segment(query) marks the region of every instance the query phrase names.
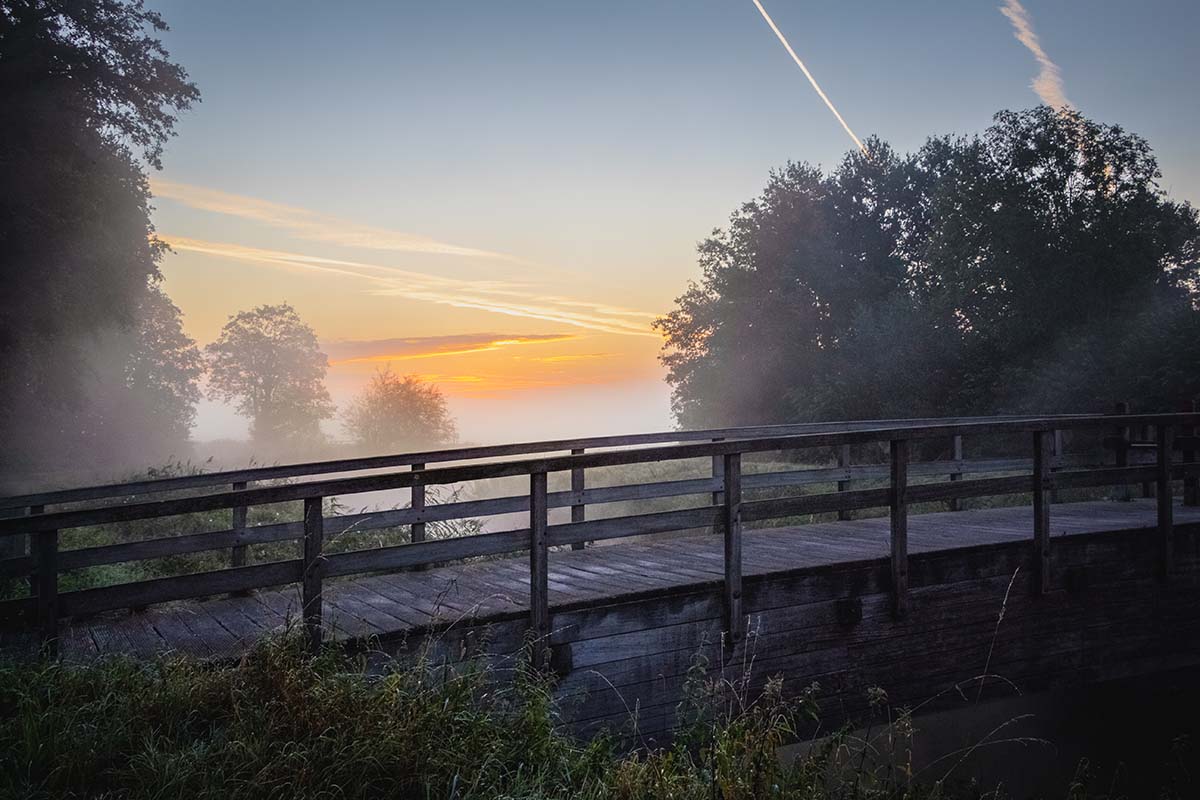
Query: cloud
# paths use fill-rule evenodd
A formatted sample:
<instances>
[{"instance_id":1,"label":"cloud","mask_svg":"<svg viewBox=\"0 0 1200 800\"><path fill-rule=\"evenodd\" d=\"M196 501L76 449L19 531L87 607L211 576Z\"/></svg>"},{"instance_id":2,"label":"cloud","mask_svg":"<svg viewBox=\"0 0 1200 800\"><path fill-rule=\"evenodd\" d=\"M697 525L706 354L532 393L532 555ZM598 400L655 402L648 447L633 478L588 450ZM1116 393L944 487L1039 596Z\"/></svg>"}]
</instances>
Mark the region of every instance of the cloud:
<instances>
[{"instance_id":1,"label":"cloud","mask_svg":"<svg viewBox=\"0 0 1200 800\"><path fill-rule=\"evenodd\" d=\"M458 256L522 263L519 259L505 254L440 241L429 237L361 224L341 218L301 208L198 186L155 178L150 181L153 196L173 200L192 208L236 217L287 230L299 238L349 247L388 251Z\"/></svg>"},{"instance_id":2,"label":"cloud","mask_svg":"<svg viewBox=\"0 0 1200 800\"><path fill-rule=\"evenodd\" d=\"M163 234L159 237L174 249L239 260L287 270L313 272L351 278L366 283L368 291L380 295L401 297L454 307L476 309L509 316L542 320L592 330L622 335L660 337L649 327L656 314L573 299L538 294L523 284L505 281L463 280L357 261L334 259Z\"/></svg>"},{"instance_id":3,"label":"cloud","mask_svg":"<svg viewBox=\"0 0 1200 800\"><path fill-rule=\"evenodd\" d=\"M1005 0L999 9L1003 15L1009 19L1014 29L1014 35L1034 56L1041 69L1031 83L1033 90L1043 102L1055 108L1070 108L1074 105L1066 96L1060 70L1056 63L1052 61L1042 47L1026 10L1018 0Z\"/></svg>"},{"instance_id":4,"label":"cloud","mask_svg":"<svg viewBox=\"0 0 1200 800\"><path fill-rule=\"evenodd\" d=\"M752 0L760 13L793 60L802 71L813 88L861 152L865 153L866 149L832 102L822 89L806 66L793 49L788 41L763 6L759 0Z\"/></svg>"},{"instance_id":5,"label":"cloud","mask_svg":"<svg viewBox=\"0 0 1200 800\"><path fill-rule=\"evenodd\" d=\"M544 344L572 340L579 337L572 334L522 334L469 333L440 336L326 342L322 345L332 364L402 361L494 351L515 346Z\"/></svg>"},{"instance_id":6,"label":"cloud","mask_svg":"<svg viewBox=\"0 0 1200 800\"><path fill-rule=\"evenodd\" d=\"M581 354L565 354L549 356L535 357L529 360L541 363L562 363L611 358L616 354L611 353L585 353Z\"/></svg>"}]
</instances>

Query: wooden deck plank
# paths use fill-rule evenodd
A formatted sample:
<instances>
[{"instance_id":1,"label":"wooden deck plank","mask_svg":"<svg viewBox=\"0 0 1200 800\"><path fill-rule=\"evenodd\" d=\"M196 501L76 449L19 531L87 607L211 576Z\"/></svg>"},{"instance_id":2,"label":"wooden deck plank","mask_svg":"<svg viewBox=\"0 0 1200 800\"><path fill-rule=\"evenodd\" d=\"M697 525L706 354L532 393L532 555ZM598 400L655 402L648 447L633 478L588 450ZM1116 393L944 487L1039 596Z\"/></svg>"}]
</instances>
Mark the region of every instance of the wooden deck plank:
<instances>
[{"instance_id":1,"label":"wooden deck plank","mask_svg":"<svg viewBox=\"0 0 1200 800\"><path fill-rule=\"evenodd\" d=\"M337 637L396 634L430 623L528 610L528 563L520 556L464 564L332 581L326 585L327 616ZM295 586L194 603L179 603L137 614L107 615L65 624L64 648L83 659L113 653L129 653L140 657L169 649L192 654L223 656L245 649L252 640L298 618L299 596ZM582 551L554 550L549 566L551 606L601 605L624 595L710 583L723 577L721 538L710 531L676 536L655 536L592 547ZM746 531L744 538L744 575L759 576L825 565L884 558L888 553L889 521L885 516ZM1032 511L1027 507L1002 507L911 516L908 542L912 553L929 553L970 546L1032 540ZM1049 513L1053 538L1156 526L1154 500L1102 501L1053 504ZM1175 506L1177 524L1200 522L1200 508Z\"/></svg>"}]
</instances>

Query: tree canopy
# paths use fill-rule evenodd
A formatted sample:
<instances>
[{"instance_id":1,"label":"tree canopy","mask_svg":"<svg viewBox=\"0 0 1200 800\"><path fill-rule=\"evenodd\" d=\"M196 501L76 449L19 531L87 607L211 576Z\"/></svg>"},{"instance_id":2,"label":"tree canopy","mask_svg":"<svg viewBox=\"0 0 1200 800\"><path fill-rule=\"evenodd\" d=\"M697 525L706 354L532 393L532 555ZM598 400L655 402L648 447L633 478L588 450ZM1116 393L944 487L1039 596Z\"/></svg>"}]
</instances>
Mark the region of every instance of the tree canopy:
<instances>
[{"instance_id":1,"label":"tree canopy","mask_svg":"<svg viewBox=\"0 0 1200 800\"><path fill-rule=\"evenodd\" d=\"M251 435L257 443L277 444L298 443L320 437L319 422L333 415L335 408L323 383L328 367L327 357L320 349L314 330L303 322L295 310L286 304L264 305L231 316L216 341L206 347L209 369L208 387L211 398L235 403L238 413L252 420Z\"/></svg>"},{"instance_id":2,"label":"tree canopy","mask_svg":"<svg viewBox=\"0 0 1200 800\"><path fill-rule=\"evenodd\" d=\"M164 144L174 131L175 115L200 97L182 68L173 62L155 35L167 28L160 16L132 0L0 0L0 221L0 436L5 442L9 465L31 467L52 453L69 459L94 442L83 434L116 427L97 419L93 363L97 339L133 330L155 279L164 246L155 238L149 215L149 191L144 166L159 167Z\"/></svg>"},{"instance_id":3,"label":"tree canopy","mask_svg":"<svg viewBox=\"0 0 1200 800\"><path fill-rule=\"evenodd\" d=\"M1114 400L1136 398L1148 407L1170 410L1200 395L1200 221L1194 207L1170 200L1158 185L1159 170L1147 141L1118 127L1098 124L1077 113L1043 107L1021 112L1000 112L983 135L933 137L915 154L901 155L875 138L829 173L794 162L771 174L763 194L745 205L698 247L702 278L677 299L677 307L655 323L667 338L662 356L673 390L673 411L684 426L803 420L979 413L1109 410Z\"/></svg>"},{"instance_id":4,"label":"tree canopy","mask_svg":"<svg viewBox=\"0 0 1200 800\"><path fill-rule=\"evenodd\" d=\"M396 375L389 367L376 373L344 413L344 428L358 448L389 452L433 448L454 443L457 438L456 424L448 409L444 395L436 385L423 382L415 375Z\"/></svg>"}]
</instances>

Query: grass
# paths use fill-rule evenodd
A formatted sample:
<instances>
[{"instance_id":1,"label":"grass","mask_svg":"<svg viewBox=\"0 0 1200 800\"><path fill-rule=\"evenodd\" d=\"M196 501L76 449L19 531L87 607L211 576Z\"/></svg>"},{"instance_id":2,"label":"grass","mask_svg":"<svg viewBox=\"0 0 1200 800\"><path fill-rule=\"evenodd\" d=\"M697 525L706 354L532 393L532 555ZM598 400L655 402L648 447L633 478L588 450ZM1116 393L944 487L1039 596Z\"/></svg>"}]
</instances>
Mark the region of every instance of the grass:
<instances>
[{"instance_id":1,"label":"grass","mask_svg":"<svg viewBox=\"0 0 1200 800\"><path fill-rule=\"evenodd\" d=\"M514 675L501 679L481 659L449 668L424 658L371 677L362 662L330 649L311 657L293 637L279 637L263 643L236 665L216 666L172 658L146 664L117 659L90 666L44 663L0 665L0 796L16 798L396 798L527 798L741 800L756 798L879 800L886 798L1000 798L1000 790L913 776L906 749L913 733L910 717L886 708L886 696L876 689L872 696L881 722L862 735L844 731L810 746L799 757L780 758L780 747L795 738L796 726L813 716L811 692L788 701L777 679L752 701L737 683L696 679L680 709L681 732L672 746L657 750L622 751L609 736L579 742L561 728L549 680L517 663ZM1083 780L1069 790L1072 800L1094 797Z\"/></svg>"}]
</instances>

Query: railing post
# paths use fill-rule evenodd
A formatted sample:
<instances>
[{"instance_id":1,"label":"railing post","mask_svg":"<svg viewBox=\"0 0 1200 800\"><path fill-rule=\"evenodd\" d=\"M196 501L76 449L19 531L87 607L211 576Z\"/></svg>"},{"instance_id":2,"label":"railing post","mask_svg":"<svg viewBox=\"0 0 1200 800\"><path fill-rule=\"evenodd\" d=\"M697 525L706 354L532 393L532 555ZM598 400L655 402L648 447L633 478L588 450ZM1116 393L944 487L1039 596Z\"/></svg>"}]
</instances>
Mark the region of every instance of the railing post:
<instances>
[{"instance_id":1,"label":"railing post","mask_svg":"<svg viewBox=\"0 0 1200 800\"><path fill-rule=\"evenodd\" d=\"M908 563L907 540L907 478L909 454L909 444L907 440L891 440L890 445L890 468L891 498L890 508L891 558L891 567L894 616L898 618L906 618L908 611Z\"/></svg>"},{"instance_id":2,"label":"railing post","mask_svg":"<svg viewBox=\"0 0 1200 800\"><path fill-rule=\"evenodd\" d=\"M1161 580L1168 580L1173 566L1173 512L1171 484L1171 468L1173 441L1173 429L1169 423L1162 423L1157 426L1156 434L1157 454L1156 486L1157 490L1157 529L1159 541L1159 554L1158 575Z\"/></svg>"},{"instance_id":3,"label":"railing post","mask_svg":"<svg viewBox=\"0 0 1200 800\"><path fill-rule=\"evenodd\" d=\"M837 463L839 468L849 469L851 460L849 444L843 444L838 449ZM841 493L849 490L850 484L850 480L839 480L837 483L837 491ZM842 509L837 512L837 519L842 521L851 519L849 510Z\"/></svg>"},{"instance_id":4,"label":"railing post","mask_svg":"<svg viewBox=\"0 0 1200 800\"><path fill-rule=\"evenodd\" d=\"M245 566L247 562L247 545L241 542L246 530L247 522L247 506L239 506L231 509L231 530L234 534L235 540L239 542L232 547L230 553L230 566L235 568ZM236 492L247 488L247 482L233 482L231 488ZM235 592L233 596L246 596L251 593L247 590Z\"/></svg>"},{"instance_id":5,"label":"railing post","mask_svg":"<svg viewBox=\"0 0 1200 800\"><path fill-rule=\"evenodd\" d=\"M712 458L712 465L711 474L714 479L723 479L724 462L723 457L715 454ZM722 498L722 492L718 490L712 493L712 501L713 505L721 505L723 501ZM713 443L724 441L722 437L712 438Z\"/></svg>"},{"instance_id":6,"label":"railing post","mask_svg":"<svg viewBox=\"0 0 1200 800\"><path fill-rule=\"evenodd\" d=\"M956 463L956 469L961 470L961 463L963 456L962 435L954 435L952 438L952 458ZM959 511L961 507L960 500L956 498L949 499L949 511ZM949 474L949 481L954 482L962 480L964 474L960 471Z\"/></svg>"},{"instance_id":7,"label":"railing post","mask_svg":"<svg viewBox=\"0 0 1200 800\"><path fill-rule=\"evenodd\" d=\"M741 453L730 453L723 456L723 496L724 572L724 601L725 623L729 642L734 643L743 639L742 586L742 533L741 510Z\"/></svg>"},{"instance_id":8,"label":"railing post","mask_svg":"<svg viewBox=\"0 0 1200 800\"><path fill-rule=\"evenodd\" d=\"M310 646L315 651L320 647L322 636L322 591L323 563L321 558L323 543L323 518L322 497L304 499L304 528L302 574L302 613Z\"/></svg>"},{"instance_id":9,"label":"railing post","mask_svg":"<svg viewBox=\"0 0 1200 800\"><path fill-rule=\"evenodd\" d=\"M1200 477L1193 475L1184 477L1184 490L1183 505L1188 506L1200 506ZM1185 464L1194 464L1197 459L1197 453L1195 449L1185 449L1182 454L1182 459ZM1189 435L1189 442L1195 442L1200 433L1200 426L1192 426L1184 431ZM1200 400L1193 400L1191 406L1192 413L1200 412Z\"/></svg>"},{"instance_id":10,"label":"railing post","mask_svg":"<svg viewBox=\"0 0 1200 800\"><path fill-rule=\"evenodd\" d=\"M571 469L570 487L572 494L580 495L585 489L585 470L581 468ZM585 522L586 517L586 505L582 502L571 504L571 523ZM576 542L571 545L571 550L584 550L586 542ZM586 450L582 448L571 449L571 455L583 455Z\"/></svg>"},{"instance_id":11,"label":"railing post","mask_svg":"<svg viewBox=\"0 0 1200 800\"><path fill-rule=\"evenodd\" d=\"M1049 457L1052 445L1052 435L1044 430L1033 433L1034 455L1033 459L1034 569L1034 590L1038 595L1049 592L1051 575L1050 546L1050 499L1048 491L1051 484L1049 464Z\"/></svg>"},{"instance_id":12,"label":"railing post","mask_svg":"<svg viewBox=\"0 0 1200 800\"><path fill-rule=\"evenodd\" d=\"M1129 426L1118 427L1118 440L1116 448L1116 466L1121 469L1129 466L1129 446L1131 442L1131 430ZM1119 484L1117 499L1123 501L1128 501L1132 500L1132 494L1128 483ZM1115 413L1119 415L1129 414L1130 410L1129 402L1118 402L1115 407Z\"/></svg>"},{"instance_id":13,"label":"railing post","mask_svg":"<svg viewBox=\"0 0 1200 800\"><path fill-rule=\"evenodd\" d=\"M540 669L548 665L547 653L550 622L548 592L548 554L547 531L548 515L547 492L547 473L535 472L530 474L530 623L533 651L533 667Z\"/></svg>"},{"instance_id":14,"label":"railing post","mask_svg":"<svg viewBox=\"0 0 1200 800\"><path fill-rule=\"evenodd\" d=\"M1064 454L1064 446L1063 433L1061 429L1054 429L1052 432L1052 455L1054 462L1060 464ZM1060 502L1059 493L1058 488L1052 488L1050 492L1049 502L1055 504ZM1061 466L1050 466L1050 473L1055 473L1061 470Z\"/></svg>"},{"instance_id":15,"label":"railing post","mask_svg":"<svg viewBox=\"0 0 1200 800\"><path fill-rule=\"evenodd\" d=\"M1155 497L1155 483L1148 481L1143 481L1141 485L1142 498L1147 499ZM1145 425L1141 427L1141 440L1148 441L1153 432L1153 426Z\"/></svg>"},{"instance_id":16,"label":"railing post","mask_svg":"<svg viewBox=\"0 0 1200 800\"><path fill-rule=\"evenodd\" d=\"M47 530L38 532L32 535L32 541L35 558L35 572L33 584L36 588L36 618L41 641L41 652L48 657L56 657L58 653L58 530Z\"/></svg>"},{"instance_id":17,"label":"railing post","mask_svg":"<svg viewBox=\"0 0 1200 800\"><path fill-rule=\"evenodd\" d=\"M426 495L426 488L424 483L415 483L411 488L410 509L415 512L420 512L425 509ZM417 543L425 541L426 535L426 522L413 522L410 527L410 543ZM415 463L410 466L410 471L417 472L425 470L425 463ZM417 565L416 570L428 569L428 565Z\"/></svg>"},{"instance_id":18,"label":"railing post","mask_svg":"<svg viewBox=\"0 0 1200 800\"><path fill-rule=\"evenodd\" d=\"M27 554L31 556L35 556L35 548L34 535L27 534L10 537L17 541L17 556L22 556ZM44 505L37 504L28 507L27 516L37 516L43 514L45 510ZM35 575L31 575L28 580L30 596L37 595L37 581ZM33 562L36 564L36 557Z\"/></svg>"}]
</instances>

